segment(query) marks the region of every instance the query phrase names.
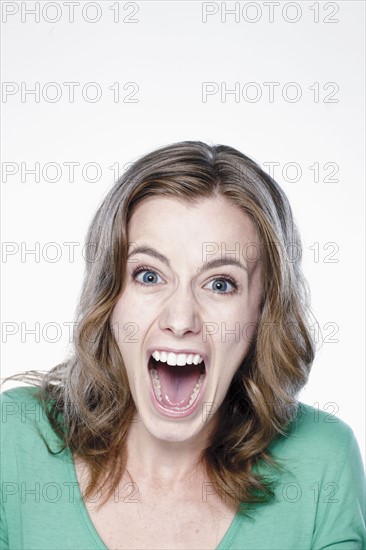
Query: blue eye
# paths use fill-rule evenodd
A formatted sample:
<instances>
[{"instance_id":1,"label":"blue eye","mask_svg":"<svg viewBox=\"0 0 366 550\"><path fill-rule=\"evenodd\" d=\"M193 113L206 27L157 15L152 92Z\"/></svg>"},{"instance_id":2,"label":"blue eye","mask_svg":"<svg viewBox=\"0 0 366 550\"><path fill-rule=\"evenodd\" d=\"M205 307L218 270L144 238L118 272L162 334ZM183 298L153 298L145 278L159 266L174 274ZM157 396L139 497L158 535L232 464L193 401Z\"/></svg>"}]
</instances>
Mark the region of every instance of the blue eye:
<instances>
[{"instance_id":1,"label":"blue eye","mask_svg":"<svg viewBox=\"0 0 366 550\"><path fill-rule=\"evenodd\" d=\"M212 290L215 293L223 296L223 295L227 296L236 293L238 290L238 286L235 280L230 277L225 275L216 278L209 282L208 285L214 285L208 290ZM135 269L132 275L133 280L138 284L142 286L156 286L156 284L161 284L162 280L160 276L157 273L146 266L142 266Z\"/></svg>"},{"instance_id":2,"label":"blue eye","mask_svg":"<svg viewBox=\"0 0 366 550\"><path fill-rule=\"evenodd\" d=\"M139 284L146 286L151 286L160 281L156 280L161 277L155 272L145 268L138 268L133 274L133 276ZM137 277L141 275L142 275L142 281L140 276L140 281Z\"/></svg>"},{"instance_id":3,"label":"blue eye","mask_svg":"<svg viewBox=\"0 0 366 550\"><path fill-rule=\"evenodd\" d=\"M215 292L221 294L231 294L235 292L236 292L237 288L235 281L226 277L220 277L222 278L217 278L212 280L207 284L212 284L213 282L213 288L210 289L214 291ZM228 288L228 285L232 286L230 287L232 288Z\"/></svg>"}]
</instances>

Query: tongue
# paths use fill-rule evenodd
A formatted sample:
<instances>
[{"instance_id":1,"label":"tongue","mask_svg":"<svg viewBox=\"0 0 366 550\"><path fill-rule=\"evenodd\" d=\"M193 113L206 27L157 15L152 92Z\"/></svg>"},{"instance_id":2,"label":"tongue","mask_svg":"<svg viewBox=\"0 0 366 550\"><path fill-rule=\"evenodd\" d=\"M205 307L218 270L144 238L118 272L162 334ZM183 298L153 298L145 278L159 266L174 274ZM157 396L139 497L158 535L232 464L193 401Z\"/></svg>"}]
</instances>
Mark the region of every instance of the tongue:
<instances>
[{"instance_id":1,"label":"tongue","mask_svg":"<svg viewBox=\"0 0 366 550\"><path fill-rule=\"evenodd\" d=\"M153 366L157 371L161 388L162 405L169 407L183 407L188 405L195 386L201 373L201 365L170 366L162 362L153 360Z\"/></svg>"}]
</instances>

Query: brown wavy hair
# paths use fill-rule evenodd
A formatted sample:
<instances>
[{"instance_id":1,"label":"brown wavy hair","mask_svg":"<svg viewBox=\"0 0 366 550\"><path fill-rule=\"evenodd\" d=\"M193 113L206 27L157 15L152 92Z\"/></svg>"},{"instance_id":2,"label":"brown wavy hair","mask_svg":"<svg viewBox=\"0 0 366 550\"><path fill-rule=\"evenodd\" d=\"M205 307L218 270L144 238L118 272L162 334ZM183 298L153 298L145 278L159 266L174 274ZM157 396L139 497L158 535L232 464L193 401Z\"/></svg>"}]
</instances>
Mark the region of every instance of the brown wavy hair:
<instances>
[{"instance_id":1,"label":"brown wavy hair","mask_svg":"<svg viewBox=\"0 0 366 550\"><path fill-rule=\"evenodd\" d=\"M232 147L221 145L209 145L200 141L184 141L160 148L140 158L120 177L105 197L91 222L86 239L88 251L84 281L76 315L73 356L47 372L29 371L6 378L26 380L39 388L38 397L61 444L60 452L67 447L87 463L90 474L90 483L84 497L93 496L96 487L108 487L100 506L112 495L126 469L126 435L136 410L129 386L125 365L110 325L110 316L125 282L128 247L127 230L129 220L137 204L151 196L169 196L195 203L203 198L222 196L249 215L257 230L261 244L262 300L257 326L244 360L235 373L223 403L215 414L217 422L207 447L201 452L201 460L211 481L232 504L242 508L243 503L268 502L274 495L270 478L255 471L259 464L278 466L268 448L276 436L285 436L287 428L295 418L298 405L297 395L307 381L315 351L309 328L309 293L301 271L301 244L287 197L279 185L250 158Z\"/></svg>"}]
</instances>

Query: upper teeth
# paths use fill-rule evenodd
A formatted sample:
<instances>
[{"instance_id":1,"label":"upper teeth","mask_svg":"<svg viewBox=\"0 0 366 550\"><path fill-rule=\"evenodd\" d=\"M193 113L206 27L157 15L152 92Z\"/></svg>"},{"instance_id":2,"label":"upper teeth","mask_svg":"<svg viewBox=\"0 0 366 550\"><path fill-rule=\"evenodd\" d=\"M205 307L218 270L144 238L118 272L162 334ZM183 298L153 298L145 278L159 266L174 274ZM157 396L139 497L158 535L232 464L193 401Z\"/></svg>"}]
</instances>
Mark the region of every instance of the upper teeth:
<instances>
[{"instance_id":1,"label":"upper teeth","mask_svg":"<svg viewBox=\"0 0 366 550\"><path fill-rule=\"evenodd\" d=\"M156 351L157 350L152 353L152 356L155 360L163 362L167 362L168 365L173 366L177 365L179 366L183 366L187 364L193 364L197 365L203 361L203 358L198 354L189 354L181 353L177 354L173 352Z\"/></svg>"}]
</instances>

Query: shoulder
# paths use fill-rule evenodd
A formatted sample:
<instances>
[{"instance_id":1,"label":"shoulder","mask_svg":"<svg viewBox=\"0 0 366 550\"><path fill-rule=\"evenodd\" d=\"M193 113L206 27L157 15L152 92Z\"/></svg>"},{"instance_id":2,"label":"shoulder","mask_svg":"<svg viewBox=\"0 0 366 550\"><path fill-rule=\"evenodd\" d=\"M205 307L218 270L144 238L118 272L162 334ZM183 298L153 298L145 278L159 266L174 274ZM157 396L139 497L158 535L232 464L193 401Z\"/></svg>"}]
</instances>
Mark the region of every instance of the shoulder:
<instances>
[{"instance_id":1,"label":"shoulder","mask_svg":"<svg viewBox=\"0 0 366 550\"><path fill-rule=\"evenodd\" d=\"M310 440L318 446L320 451L325 447L329 450L333 445L337 448L344 447L350 439L354 436L352 428L345 422L337 416L338 406L334 403L329 403L326 410L299 402L296 418L290 427L289 436L308 443Z\"/></svg>"},{"instance_id":2,"label":"shoulder","mask_svg":"<svg viewBox=\"0 0 366 550\"><path fill-rule=\"evenodd\" d=\"M291 471L303 472L307 471L312 477L326 475L335 478L340 476L346 465L349 470L352 463L361 474L362 470L362 460L358 444L352 428L335 414L334 407L330 407L328 411L299 402L296 417L287 429L286 436L277 436L270 446L270 450L274 456L280 459L283 464L291 466Z\"/></svg>"},{"instance_id":3,"label":"shoulder","mask_svg":"<svg viewBox=\"0 0 366 550\"><path fill-rule=\"evenodd\" d=\"M299 401L296 415L294 419L287 428L286 435L275 440L274 446L280 445L285 445L288 451L300 452L303 455L319 456L324 453L329 456L329 452L332 450L342 451L346 452L350 442L355 437L352 429L349 425L336 415L336 403L329 403L329 408L325 410L300 402Z\"/></svg>"},{"instance_id":4,"label":"shoulder","mask_svg":"<svg viewBox=\"0 0 366 550\"><path fill-rule=\"evenodd\" d=\"M22 386L5 391L0 394L0 419L2 444L6 443L18 448L23 447L40 440L55 441L58 439L50 424L45 410L40 400L39 388L36 386Z\"/></svg>"},{"instance_id":5,"label":"shoulder","mask_svg":"<svg viewBox=\"0 0 366 550\"><path fill-rule=\"evenodd\" d=\"M38 399L39 388L36 386L21 386L4 391L0 393L0 403L6 403L19 402L17 403L26 402L33 402Z\"/></svg>"},{"instance_id":6,"label":"shoulder","mask_svg":"<svg viewBox=\"0 0 366 550\"><path fill-rule=\"evenodd\" d=\"M0 394L0 416L2 425L15 422L20 422L25 423L32 410L36 418L41 411L41 404L39 400L39 388L34 386L27 387L26 385L21 387L15 388L5 391Z\"/></svg>"},{"instance_id":7,"label":"shoulder","mask_svg":"<svg viewBox=\"0 0 366 550\"><path fill-rule=\"evenodd\" d=\"M293 442L302 452L311 445L312 453L321 453L325 450L328 455L331 450L346 451L349 444L355 437L352 428L347 423L337 416L338 408L335 403L328 403L326 410L300 402L299 401L296 416L289 426L287 432L286 438Z\"/></svg>"}]
</instances>

